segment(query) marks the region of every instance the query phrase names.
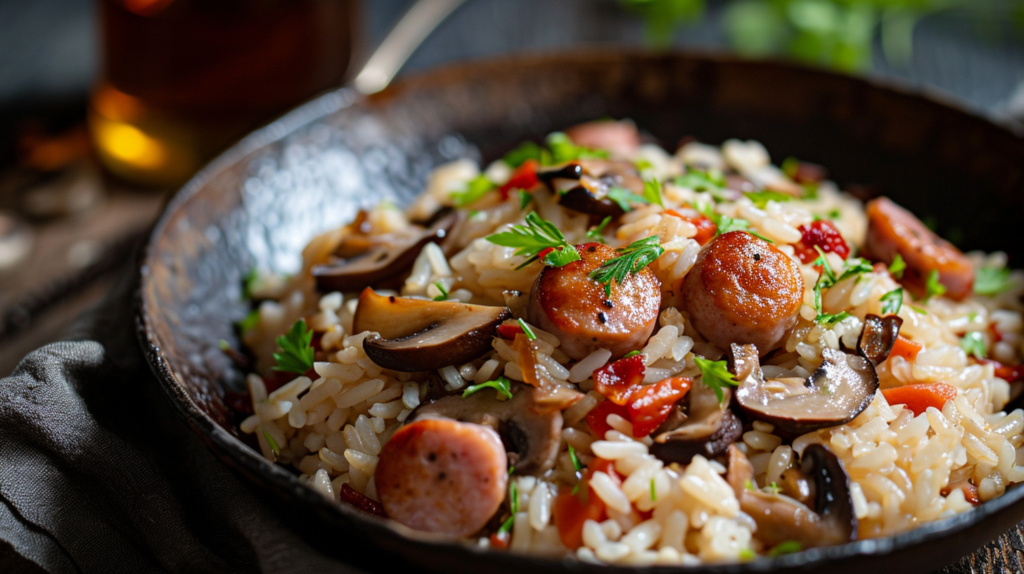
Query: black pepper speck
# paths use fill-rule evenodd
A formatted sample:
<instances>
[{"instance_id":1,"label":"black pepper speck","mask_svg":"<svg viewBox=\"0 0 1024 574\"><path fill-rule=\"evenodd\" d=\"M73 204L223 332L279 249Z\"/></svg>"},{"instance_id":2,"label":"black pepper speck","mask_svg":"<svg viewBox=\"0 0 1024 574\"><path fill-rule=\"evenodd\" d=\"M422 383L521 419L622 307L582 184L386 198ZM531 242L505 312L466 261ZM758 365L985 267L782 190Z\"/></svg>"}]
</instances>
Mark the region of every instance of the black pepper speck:
<instances>
[{"instance_id":1,"label":"black pepper speck","mask_svg":"<svg viewBox=\"0 0 1024 574\"><path fill-rule=\"evenodd\" d=\"M597 316L598 316L599 321L603 324L607 323L607 315L603 312L599 312Z\"/></svg>"},{"instance_id":2,"label":"black pepper speck","mask_svg":"<svg viewBox=\"0 0 1024 574\"><path fill-rule=\"evenodd\" d=\"M759 253L755 253L753 256L755 261L760 261L761 257Z\"/></svg>"}]
</instances>

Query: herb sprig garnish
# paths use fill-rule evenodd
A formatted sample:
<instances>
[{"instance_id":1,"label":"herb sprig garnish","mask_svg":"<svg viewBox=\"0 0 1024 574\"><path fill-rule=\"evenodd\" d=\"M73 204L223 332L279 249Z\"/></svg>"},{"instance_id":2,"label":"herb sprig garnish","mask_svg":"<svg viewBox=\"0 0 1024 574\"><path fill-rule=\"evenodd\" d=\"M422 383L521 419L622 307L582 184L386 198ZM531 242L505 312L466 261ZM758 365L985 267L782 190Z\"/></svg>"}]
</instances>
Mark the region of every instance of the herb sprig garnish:
<instances>
[{"instance_id":1,"label":"herb sprig garnish","mask_svg":"<svg viewBox=\"0 0 1024 574\"><path fill-rule=\"evenodd\" d=\"M897 288L884 294L880 299L883 314L898 314L902 306L903 298L903 288Z\"/></svg>"},{"instance_id":2,"label":"herb sprig garnish","mask_svg":"<svg viewBox=\"0 0 1024 574\"><path fill-rule=\"evenodd\" d=\"M1010 270L1001 266L986 266L978 268L975 272L975 277L973 290L977 294L990 296L999 294L1011 289Z\"/></svg>"},{"instance_id":3,"label":"herb sprig garnish","mask_svg":"<svg viewBox=\"0 0 1024 574\"><path fill-rule=\"evenodd\" d=\"M734 231L743 231L770 243L774 242L756 231L749 230L750 222L741 218L733 218L726 215L715 212L713 208L709 205L697 203L697 211L713 222L717 226L715 237Z\"/></svg>"},{"instance_id":4,"label":"herb sprig garnish","mask_svg":"<svg viewBox=\"0 0 1024 574\"><path fill-rule=\"evenodd\" d=\"M612 220L612 216L606 216L597 226L587 231L586 236L587 238L600 243L605 244L606 242L603 236L603 232L605 228Z\"/></svg>"},{"instance_id":5,"label":"herb sprig garnish","mask_svg":"<svg viewBox=\"0 0 1024 574\"><path fill-rule=\"evenodd\" d=\"M452 197L457 207L463 207L474 203L480 199L490 191L497 188L497 185L484 175L478 175L467 183L465 188L461 190L453 192Z\"/></svg>"},{"instance_id":6,"label":"herb sprig garnish","mask_svg":"<svg viewBox=\"0 0 1024 574\"><path fill-rule=\"evenodd\" d=\"M517 486L515 481L511 479L511 476L514 471L514 467L510 467L508 473L510 478L509 480L509 490L510 508L511 514L507 520L499 526L498 533L500 535L508 534L512 529L515 517L519 510L519 499Z\"/></svg>"},{"instance_id":7,"label":"herb sprig garnish","mask_svg":"<svg viewBox=\"0 0 1024 574\"><path fill-rule=\"evenodd\" d=\"M966 333L960 341L961 348L969 355L973 355L979 359L983 359L987 357L987 352L985 340L981 332L974 331Z\"/></svg>"},{"instance_id":8,"label":"herb sprig garnish","mask_svg":"<svg viewBox=\"0 0 1024 574\"><path fill-rule=\"evenodd\" d=\"M902 279L906 266L906 262L898 252L894 258L892 263L888 266L889 271L893 278L898 279Z\"/></svg>"},{"instance_id":9,"label":"herb sprig garnish","mask_svg":"<svg viewBox=\"0 0 1024 574\"><path fill-rule=\"evenodd\" d=\"M926 280L924 301L927 301L936 296L941 296L946 293L946 288L940 281L939 273L937 269L933 269L929 274Z\"/></svg>"},{"instance_id":10,"label":"herb sprig garnish","mask_svg":"<svg viewBox=\"0 0 1024 574\"><path fill-rule=\"evenodd\" d=\"M485 388L492 388L496 390L498 394L503 395L508 399L512 399L511 382L508 378L500 375L497 379L488 381L480 384L467 387L462 396L463 399Z\"/></svg>"},{"instance_id":11,"label":"herb sprig garnish","mask_svg":"<svg viewBox=\"0 0 1024 574\"><path fill-rule=\"evenodd\" d=\"M756 207L763 209L767 206L768 201L774 201L780 203L789 201L793 199L792 196L782 193L769 190L762 190L764 191L750 192L743 194L753 202Z\"/></svg>"},{"instance_id":12,"label":"herb sprig garnish","mask_svg":"<svg viewBox=\"0 0 1024 574\"><path fill-rule=\"evenodd\" d=\"M814 307L817 314L815 319L816 323L832 325L850 316L846 311L835 314L824 313L822 309L822 290L834 286L841 279L850 276L845 272L842 277L837 277L834 271L828 261L824 251L820 247L814 246L820 256L811 264L822 268L821 274L813 290L814 294Z\"/></svg>"},{"instance_id":13,"label":"herb sprig garnish","mask_svg":"<svg viewBox=\"0 0 1024 574\"><path fill-rule=\"evenodd\" d=\"M634 242L628 246L615 250L619 255L604 262L601 266L590 273L589 277L593 280L604 286L606 296L610 296L613 283L621 284L629 274L636 274L663 254L664 248L660 246L660 238L655 235Z\"/></svg>"},{"instance_id":14,"label":"herb sprig garnish","mask_svg":"<svg viewBox=\"0 0 1024 574\"><path fill-rule=\"evenodd\" d=\"M301 374L313 368L314 358L314 350L311 345L313 331L308 328L304 320L300 319L294 323L287 333L277 338L276 342L283 352L272 354L278 364L272 368L277 371L293 372Z\"/></svg>"},{"instance_id":15,"label":"herb sprig garnish","mask_svg":"<svg viewBox=\"0 0 1024 574\"><path fill-rule=\"evenodd\" d=\"M446 301L449 297L449 293L444 284L439 281L433 284L441 294L433 298L434 301Z\"/></svg>"},{"instance_id":16,"label":"herb sprig garnish","mask_svg":"<svg viewBox=\"0 0 1024 574\"><path fill-rule=\"evenodd\" d=\"M575 145L565 133L555 132L548 135L545 141L547 149L533 142L524 142L508 153L503 157L503 161L512 168L516 168L532 158L543 166L555 165L579 159L606 159L610 156L608 150L594 149Z\"/></svg>"},{"instance_id":17,"label":"herb sprig garnish","mask_svg":"<svg viewBox=\"0 0 1024 574\"><path fill-rule=\"evenodd\" d=\"M726 182L724 176L716 170L703 171L691 168L685 174L672 179L675 186L691 189L697 192L711 192L713 196L722 191L726 187Z\"/></svg>"},{"instance_id":18,"label":"herb sprig garnish","mask_svg":"<svg viewBox=\"0 0 1024 574\"><path fill-rule=\"evenodd\" d=\"M565 238L555 225L539 216L534 211L525 216L527 225L513 225L510 231L493 234L487 237L487 241L500 246L516 248L514 255L528 258L525 262L516 268L521 269L539 258L540 253L550 249L543 257L543 263L558 268L581 258L576 250Z\"/></svg>"},{"instance_id":19,"label":"herb sprig garnish","mask_svg":"<svg viewBox=\"0 0 1024 574\"><path fill-rule=\"evenodd\" d=\"M723 389L727 386L737 387L739 383L732 373L728 371L727 362L723 360L713 361L695 355L694 360L697 366L701 371L703 383L713 390L720 404L724 399Z\"/></svg>"}]
</instances>

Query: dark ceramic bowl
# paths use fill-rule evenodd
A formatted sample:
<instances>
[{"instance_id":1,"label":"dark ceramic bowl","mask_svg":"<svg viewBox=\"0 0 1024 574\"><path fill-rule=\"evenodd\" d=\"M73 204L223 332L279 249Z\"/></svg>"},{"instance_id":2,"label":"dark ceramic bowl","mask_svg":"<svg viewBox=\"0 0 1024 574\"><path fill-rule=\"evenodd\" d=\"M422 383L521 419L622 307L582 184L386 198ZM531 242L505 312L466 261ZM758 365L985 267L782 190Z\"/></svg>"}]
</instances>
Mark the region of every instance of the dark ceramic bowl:
<instances>
[{"instance_id":1,"label":"dark ceramic bowl","mask_svg":"<svg viewBox=\"0 0 1024 574\"><path fill-rule=\"evenodd\" d=\"M237 342L233 326L249 309L241 294L241 279L252 266L287 272L298 268L301 247L316 233L347 222L361 208L388 197L404 205L421 189L432 166L464 155L487 161L525 139L536 138L578 122L604 116L628 117L670 147L688 134L715 144L733 136L761 140L777 160L791 155L828 166L834 179L842 184L868 184L918 213L936 218L942 231L960 233L965 247L1021 253L1018 224L1024 217L1024 141L992 123L929 97L855 78L791 65L688 54L660 55L608 52L520 58L450 67L409 79L367 99L345 89L319 97L245 139L193 178L173 199L152 233L141 272L141 339L156 375L190 425L216 455L256 486L315 544L357 565L408 565L440 571L537 572L610 571L578 562L531 558L443 542L324 500L284 468L269 463L240 440L231 411L225 406L225 389L242 389L243 374L218 349L218 339ZM929 524L908 533L733 566L696 568L702 571L811 570L836 573L879 569L909 573L940 568L997 536L1024 517L1024 489L1017 488L971 512Z\"/></svg>"}]
</instances>

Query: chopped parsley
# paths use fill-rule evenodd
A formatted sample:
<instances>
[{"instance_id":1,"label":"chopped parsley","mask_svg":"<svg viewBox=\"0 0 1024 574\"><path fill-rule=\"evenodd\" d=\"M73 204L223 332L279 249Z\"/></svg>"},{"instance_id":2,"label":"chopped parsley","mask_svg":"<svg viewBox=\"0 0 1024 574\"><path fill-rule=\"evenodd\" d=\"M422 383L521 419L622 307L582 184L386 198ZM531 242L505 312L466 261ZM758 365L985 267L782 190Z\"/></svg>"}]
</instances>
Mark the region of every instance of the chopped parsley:
<instances>
[{"instance_id":1,"label":"chopped parsley","mask_svg":"<svg viewBox=\"0 0 1024 574\"><path fill-rule=\"evenodd\" d=\"M727 362L723 360L712 361L695 355L694 360L702 375L702 382L714 391L719 403L724 402L724 393L722 389L726 386L730 386L734 387L740 385L733 374L728 371L727 366Z\"/></svg>"},{"instance_id":2,"label":"chopped parsley","mask_svg":"<svg viewBox=\"0 0 1024 574\"><path fill-rule=\"evenodd\" d=\"M781 488L779 487L775 481L773 481L770 485L766 487L766 490L772 494L776 495L780 493L781 492Z\"/></svg>"},{"instance_id":3,"label":"chopped parsley","mask_svg":"<svg viewBox=\"0 0 1024 574\"><path fill-rule=\"evenodd\" d=\"M815 320L818 323L831 325L843 320L850 316L846 311L835 314L824 313L822 309L822 290L834 286L839 280L828 262L824 252L819 246L814 246L820 255L811 265L822 267L822 272L813 290L814 294L814 308L817 313ZM844 272L843 278L848 277Z\"/></svg>"},{"instance_id":4,"label":"chopped parsley","mask_svg":"<svg viewBox=\"0 0 1024 574\"><path fill-rule=\"evenodd\" d=\"M769 190L762 191L745 193L745 196L749 199L759 208L764 209L769 201L782 202L790 201L792 197L786 194Z\"/></svg>"},{"instance_id":5,"label":"chopped parsley","mask_svg":"<svg viewBox=\"0 0 1024 574\"><path fill-rule=\"evenodd\" d=\"M242 320L237 323L240 332L245 333L253 329L259 321L259 309L252 309Z\"/></svg>"},{"instance_id":6,"label":"chopped parsley","mask_svg":"<svg viewBox=\"0 0 1024 574\"><path fill-rule=\"evenodd\" d=\"M653 235L632 243L629 246L615 250L619 255L604 262L601 266L590 273L589 277L604 286L605 294L610 297L613 282L621 284L629 274L636 274L663 254L664 250L660 245L660 237Z\"/></svg>"},{"instance_id":7,"label":"chopped parsley","mask_svg":"<svg viewBox=\"0 0 1024 574\"><path fill-rule=\"evenodd\" d=\"M939 279L939 270L933 269L929 274L926 281L926 291L924 300L927 301L934 296L941 296L946 293L946 289Z\"/></svg>"},{"instance_id":8,"label":"chopped parsley","mask_svg":"<svg viewBox=\"0 0 1024 574\"><path fill-rule=\"evenodd\" d=\"M480 384L467 387L462 395L463 399L485 388L492 388L496 390L498 394L503 395L510 400L513 397L510 389L511 381L507 378L503 376L499 376L496 380L491 380Z\"/></svg>"},{"instance_id":9,"label":"chopped parsley","mask_svg":"<svg viewBox=\"0 0 1024 574\"><path fill-rule=\"evenodd\" d=\"M546 141L550 154L552 164L559 164L579 159L588 159L592 158L605 159L609 158L609 152L605 150L595 149L575 145L572 141L565 133L559 132L555 132L547 136Z\"/></svg>"},{"instance_id":10,"label":"chopped parsley","mask_svg":"<svg viewBox=\"0 0 1024 574\"><path fill-rule=\"evenodd\" d=\"M528 205L533 201L533 196L529 193L525 191L520 189L518 191L519 197L520 211L525 210Z\"/></svg>"},{"instance_id":11,"label":"chopped parsley","mask_svg":"<svg viewBox=\"0 0 1024 574\"><path fill-rule=\"evenodd\" d=\"M536 340L537 337L528 324L521 318L516 320L526 337L530 340Z\"/></svg>"},{"instance_id":12,"label":"chopped parsley","mask_svg":"<svg viewBox=\"0 0 1024 574\"><path fill-rule=\"evenodd\" d=\"M690 169L683 175L674 178L673 182L676 186L691 189L697 192L712 192L713 195L718 192L722 191L726 186L726 182L724 176L716 170L703 171L696 169Z\"/></svg>"},{"instance_id":13,"label":"chopped parsley","mask_svg":"<svg viewBox=\"0 0 1024 574\"><path fill-rule=\"evenodd\" d=\"M1009 290L1011 286L1010 279L1010 270L1004 267L981 267L975 270L974 291L976 294L989 296L999 294Z\"/></svg>"},{"instance_id":14,"label":"chopped parsley","mask_svg":"<svg viewBox=\"0 0 1024 574\"><path fill-rule=\"evenodd\" d=\"M641 351L637 350L633 350L623 356L623 359L627 359L637 355L641 355Z\"/></svg>"},{"instance_id":15,"label":"chopped parsley","mask_svg":"<svg viewBox=\"0 0 1024 574\"><path fill-rule=\"evenodd\" d=\"M521 144L509 152L503 157L503 161L510 167L515 168L519 167L528 160L532 159L538 162L542 165L549 165L551 161L550 153L534 142L526 141Z\"/></svg>"},{"instance_id":16,"label":"chopped parsley","mask_svg":"<svg viewBox=\"0 0 1024 574\"><path fill-rule=\"evenodd\" d=\"M747 220L739 218L734 218L715 212L709 205L698 205L698 211L713 222L717 227L715 237L734 231L744 231L772 244L771 240L756 232L749 229L750 224Z\"/></svg>"},{"instance_id":17,"label":"chopped parsley","mask_svg":"<svg viewBox=\"0 0 1024 574\"><path fill-rule=\"evenodd\" d=\"M295 372L301 374L313 368L314 358L314 350L311 345L313 331L309 329L303 319L298 319L284 336L277 337L276 342L283 352L272 354L278 364L272 368L277 371Z\"/></svg>"},{"instance_id":18,"label":"chopped parsley","mask_svg":"<svg viewBox=\"0 0 1024 574\"><path fill-rule=\"evenodd\" d=\"M636 194L625 188L618 186L612 186L608 191L606 197L616 203L624 212L628 212L632 211L631 203L649 203L646 198Z\"/></svg>"},{"instance_id":19,"label":"chopped parsley","mask_svg":"<svg viewBox=\"0 0 1024 574\"><path fill-rule=\"evenodd\" d=\"M920 307L912 305L908 306L915 312L922 315L927 315L928 313L926 310Z\"/></svg>"},{"instance_id":20,"label":"chopped parsley","mask_svg":"<svg viewBox=\"0 0 1024 574\"><path fill-rule=\"evenodd\" d=\"M837 282L852 276L873 272L873 266L866 260L858 258L853 258L846 261L843 273L838 277Z\"/></svg>"},{"instance_id":21,"label":"chopped parsley","mask_svg":"<svg viewBox=\"0 0 1024 574\"><path fill-rule=\"evenodd\" d=\"M575 471L578 476L580 472L581 473L584 468L579 459L574 448L569 444L568 449L569 455Z\"/></svg>"},{"instance_id":22,"label":"chopped parsley","mask_svg":"<svg viewBox=\"0 0 1024 574\"><path fill-rule=\"evenodd\" d=\"M261 429L263 436L269 447L275 456L280 456L280 447L271 435L265 429Z\"/></svg>"},{"instance_id":23,"label":"chopped parsley","mask_svg":"<svg viewBox=\"0 0 1024 574\"><path fill-rule=\"evenodd\" d=\"M439 290L441 294L433 298L434 301L446 301L449 297L449 292L442 283L439 281L434 283L434 286Z\"/></svg>"},{"instance_id":24,"label":"chopped parsley","mask_svg":"<svg viewBox=\"0 0 1024 574\"><path fill-rule=\"evenodd\" d=\"M650 481L650 497L652 502L656 501L656 489L655 478L651 476Z\"/></svg>"},{"instance_id":25,"label":"chopped parsley","mask_svg":"<svg viewBox=\"0 0 1024 574\"><path fill-rule=\"evenodd\" d=\"M509 495L511 515L498 529L498 534L506 534L510 532L514 523L515 516L519 511L519 500L517 486L515 480L510 480L509 491ZM514 470L514 467L509 467L509 476L511 476Z\"/></svg>"},{"instance_id":26,"label":"chopped parsley","mask_svg":"<svg viewBox=\"0 0 1024 574\"><path fill-rule=\"evenodd\" d=\"M635 161L634 164L639 171L643 171L654 167L650 161L641 158Z\"/></svg>"},{"instance_id":27,"label":"chopped parsley","mask_svg":"<svg viewBox=\"0 0 1024 574\"><path fill-rule=\"evenodd\" d=\"M788 540L777 545L768 552L768 556L773 557L777 557L782 555L795 553L802 550L802 544L798 541L792 540Z\"/></svg>"},{"instance_id":28,"label":"chopped parsley","mask_svg":"<svg viewBox=\"0 0 1024 574\"><path fill-rule=\"evenodd\" d=\"M903 298L903 288L897 288L884 294L880 299L883 314L898 314L902 306Z\"/></svg>"},{"instance_id":29,"label":"chopped parsley","mask_svg":"<svg viewBox=\"0 0 1024 574\"><path fill-rule=\"evenodd\" d=\"M752 549L748 547L749 548L743 548L739 553L739 557L741 561L751 561L755 559L757 555Z\"/></svg>"},{"instance_id":30,"label":"chopped parsley","mask_svg":"<svg viewBox=\"0 0 1024 574\"><path fill-rule=\"evenodd\" d=\"M780 168L786 176L792 179L797 175L801 163L800 160L795 157L790 156L785 159L780 166Z\"/></svg>"},{"instance_id":31,"label":"chopped parsley","mask_svg":"<svg viewBox=\"0 0 1024 574\"><path fill-rule=\"evenodd\" d=\"M457 207L464 207L473 203L479 200L486 194L497 187L495 183L491 181L486 176L481 174L467 182L465 189L453 192L452 196Z\"/></svg>"},{"instance_id":32,"label":"chopped parsley","mask_svg":"<svg viewBox=\"0 0 1024 574\"><path fill-rule=\"evenodd\" d=\"M611 222L613 216L606 216L597 226L591 229L586 232L586 237L591 240L605 244L606 242L603 236L603 231L607 225Z\"/></svg>"},{"instance_id":33,"label":"chopped parsley","mask_svg":"<svg viewBox=\"0 0 1024 574\"><path fill-rule=\"evenodd\" d=\"M812 262L812 266L817 266L822 268L822 276L828 279L828 284L824 285L825 288L833 286L838 280L837 276L828 261L824 251L817 244L814 247L819 254L818 258ZM818 283L822 282L820 279Z\"/></svg>"},{"instance_id":34,"label":"chopped parsley","mask_svg":"<svg viewBox=\"0 0 1024 574\"><path fill-rule=\"evenodd\" d=\"M754 491L755 489L753 482L751 479L746 479L744 483L744 490L749 491Z\"/></svg>"},{"instance_id":35,"label":"chopped parsley","mask_svg":"<svg viewBox=\"0 0 1024 574\"><path fill-rule=\"evenodd\" d=\"M839 209L831 209L826 215L828 219L835 220L839 219L841 217L841 213Z\"/></svg>"},{"instance_id":36,"label":"chopped parsley","mask_svg":"<svg viewBox=\"0 0 1024 574\"><path fill-rule=\"evenodd\" d=\"M645 181L644 182L643 198L647 203L654 204L664 207L662 196L662 184L656 179Z\"/></svg>"},{"instance_id":37,"label":"chopped parsley","mask_svg":"<svg viewBox=\"0 0 1024 574\"><path fill-rule=\"evenodd\" d=\"M980 359L986 358L987 354L986 344L982 333L977 331L966 333L960 341L961 348L969 355L973 355Z\"/></svg>"},{"instance_id":38,"label":"chopped parsley","mask_svg":"<svg viewBox=\"0 0 1024 574\"><path fill-rule=\"evenodd\" d=\"M534 212L530 212L525 218L527 225L513 225L511 230L486 236L487 241L500 246L516 248L514 254L528 259L516 269L521 269L536 260L541 252L550 249L554 249L544 257L544 263L553 266L561 266L580 259L579 255L554 224L542 218ZM555 257L550 256L557 252Z\"/></svg>"},{"instance_id":39,"label":"chopped parsley","mask_svg":"<svg viewBox=\"0 0 1024 574\"><path fill-rule=\"evenodd\" d=\"M891 275L896 279L902 279L906 267L906 263L900 254L898 252L894 258L893 262L888 267Z\"/></svg>"}]
</instances>

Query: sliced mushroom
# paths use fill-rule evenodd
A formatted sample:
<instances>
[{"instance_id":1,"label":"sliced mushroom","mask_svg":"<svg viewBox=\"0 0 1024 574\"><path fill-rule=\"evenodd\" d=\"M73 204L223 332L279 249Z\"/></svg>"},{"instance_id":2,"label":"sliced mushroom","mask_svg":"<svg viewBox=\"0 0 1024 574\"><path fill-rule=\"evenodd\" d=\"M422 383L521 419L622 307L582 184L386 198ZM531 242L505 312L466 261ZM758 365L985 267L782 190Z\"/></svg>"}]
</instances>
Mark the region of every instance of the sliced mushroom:
<instances>
[{"instance_id":1,"label":"sliced mushroom","mask_svg":"<svg viewBox=\"0 0 1024 574\"><path fill-rule=\"evenodd\" d=\"M557 169L539 172L538 179L546 184L552 192L558 196L560 204L569 209L597 217L617 217L623 213L623 208L607 196L612 187L624 188L630 192L639 195L643 193L644 185L635 166L627 161L587 159L574 162Z\"/></svg>"},{"instance_id":2,"label":"sliced mushroom","mask_svg":"<svg viewBox=\"0 0 1024 574\"><path fill-rule=\"evenodd\" d=\"M461 364L475 359L488 351L498 324L512 316L508 308L464 304L450 301L432 301L392 296L382 296L367 287L360 296L353 323L355 332L371 331L377 334L364 338L363 349L372 361L381 367L404 372L428 371L455 364Z\"/></svg>"},{"instance_id":3,"label":"sliced mushroom","mask_svg":"<svg viewBox=\"0 0 1024 574\"><path fill-rule=\"evenodd\" d=\"M505 303L512 313L514 317L525 318L527 311L527 306L529 302L529 294L516 290L506 290L502 292Z\"/></svg>"},{"instance_id":4,"label":"sliced mushroom","mask_svg":"<svg viewBox=\"0 0 1024 574\"><path fill-rule=\"evenodd\" d=\"M675 462L686 465L697 454L710 458L725 452L729 445L738 440L742 434L742 424L729 408L731 393L730 389L723 389L724 399L720 405L713 390L705 384L695 384L662 426L653 433L654 441L650 448L650 452L665 462Z\"/></svg>"},{"instance_id":5,"label":"sliced mushroom","mask_svg":"<svg viewBox=\"0 0 1024 574\"><path fill-rule=\"evenodd\" d=\"M790 469L791 475L800 474L799 482L806 486L808 491L804 499L814 504L810 506L786 494L767 492L751 488L753 481L753 469L745 455L734 446L729 446L729 463L726 478L739 499L741 510L752 517L758 525L757 536L770 548L787 541L796 541L804 548L834 545L857 540L857 521L853 508L848 476L841 462L825 447L815 444L807 447L802 454L800 470Z\"/></svg>"},{"instance_id":6,"label":"sliced mushroom","mask_svg":"<svg viewBox=\"0 0 1024 574\"><path fill-rule=\"evenodd\" d=\"M510 466L515 467L515 474L528 475L540 475L553 468L559 451L562 425L562 414L558 411L544 412L539 402L543 399L543 391L515 382L511 387L512 399L502 401L497 399L497 393L484 389L464 398L460 395L452 395L420 406L409 416L409 421L433 418L443 418L483 425L494 429L499 435L505 447Z\"/></svg>"},{"instance_id":7,"label":"sliced mushroom","mask_svg":"<svg viewBox=\"0 0 1024 574\"><path fill-rule=\"evenodd\" d=\"M735 392L738 405L749 417L767 422L786 432L800 434L849 422L864 410L874 398L880 381L869 359L828 348L822 350L823 364L806 379L791 377L765 380L759 365L757 350L753 345L734 345L732 349L735 371L741 382Z\"/></svg>"},{"instance_id":8,"label":"sliced mushroom","mask_svg":"<svg viewBox=\"0 0 1024 574\"><path fill-rule=\"evenodd\" d=\"M452 211L437 218L430 227L420 232L407 235L390 235L376 236L355 234L345 237L334 252L330 263L313 266L312 271L318 290L352 292L373 285L379 288L399 284L404 275L408 273L422 249L431 241L443 246L446 239L464 217L460 212Z\"/></svg>"},{"instance_id":9,"label":"sliced mushroom","mask_svg":"<svg viewBox=\"0 0 1024 574\"><path fill-rule=\"evenodd\" d=\"M889 315L883 318L869 313L865 318L863 329L858 342L857 351L859 355L871 361L873 365L877 365L886 360L897 340L903 320L895 315Z\"/></svg>"}]
</instances>

